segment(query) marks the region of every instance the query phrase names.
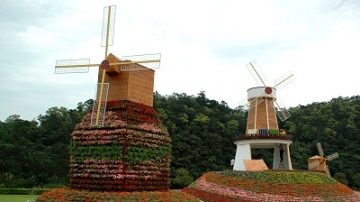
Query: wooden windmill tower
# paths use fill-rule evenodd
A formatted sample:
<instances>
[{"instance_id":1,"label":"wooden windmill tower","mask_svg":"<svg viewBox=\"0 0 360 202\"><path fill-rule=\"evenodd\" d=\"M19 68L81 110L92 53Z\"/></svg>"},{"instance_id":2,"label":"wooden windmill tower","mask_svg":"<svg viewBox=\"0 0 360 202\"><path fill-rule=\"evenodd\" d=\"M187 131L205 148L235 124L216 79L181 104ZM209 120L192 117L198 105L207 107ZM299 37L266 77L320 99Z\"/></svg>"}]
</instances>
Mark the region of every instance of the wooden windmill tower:
<instances>
[{"instance_id":1,"label":"wooden windmill tower","mask_svg":"<svg viewBox=\"0 0 360 202\"><path fill-rule=\"evenodd\" d=\"M252 159L251 154L251 148L274 148L273 165L273 169L292 169L292 166L290 156L289 146L292 142L283 130L279 130L277 115L281 121L284 121L290 117L290 113L283 107L279 103L277 99L277 90L290 82L294 78L293 74L286 75L272 87L265 84L263 77L253 61L246 66L261 86L254 87L247 90L249 106L246 131L244 136L240 136L235 142L237 148L233 170L247 170L246 162L255 163L250 161Z\"/></svg>"},{"instance_id":2,"label":"wooden windmill tower","mask_svg":"<svg viewBox=\"0 0 360 202\"><path fill-rule=\"evenodd\" d=\"M120 59L112 54L108 54L108 47L113 45L114 32L115 14L116 9L115 5L104 7L102 38L101 44L105 49L104 60L99 64L90 64L90 59L74 59L56 60L55 73L85 73L89 71L89 67L99 67L98 81L93 111L91 119L91 125L96 126L102 126L105 118L106 106L107 101L116 100L127 100L143 104L149 106L153 106L153 95L154 69L159 68L161 54L151 54L128 56L123 57Z\"/></svg>"},{"instance_id":3,"label":"wooden windmill tower","mask_svg":"<svg viewBox=\"0 0 360 202\"><path fill-rule=\"evenodd\" d=\"M327 176L331 178L331 174L329 169L326 163L327 161L331 161L339 157L338 151L326 157L324 157L324 154L323 149L321 145L321 143L317 143L317 147L319 154L319 156L317 155L309 158L308 161L308 170L311 171L317 171L326 173Z\"/></svg>"},{"instance_id":4,"label":"wooden windmill tower","mask_svg":"<svg viewBox=\"0 0 360 202\"><path fill-rule=\"evenodd\" d=\"M294 74L287 75L285 78L278 82L272 87L265 84L264 80L261 76L259 71L254 62L250 62L247 66L249 70L253 75L259 82L261 86L259 86L248 89L248 97L249 105L246 135L275 135L279 134L279 129L276 114L282 122L287 119L291 116L289 112L277 102L277 92L278 88L289 82L293 78Z\"/></svg>"}]
</instances>

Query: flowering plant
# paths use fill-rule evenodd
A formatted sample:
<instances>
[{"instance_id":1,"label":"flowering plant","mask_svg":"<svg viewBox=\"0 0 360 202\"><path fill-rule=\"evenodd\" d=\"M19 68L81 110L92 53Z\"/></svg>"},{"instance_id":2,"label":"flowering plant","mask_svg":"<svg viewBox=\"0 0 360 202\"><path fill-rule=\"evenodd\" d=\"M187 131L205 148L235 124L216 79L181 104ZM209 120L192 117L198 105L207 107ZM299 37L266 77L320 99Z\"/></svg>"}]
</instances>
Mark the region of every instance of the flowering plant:
<instances>
[{"instance_id":1,"label":"flowering plant","mask_svg":"<svg viewBox=\"0 0 360 202\"><path fill-rule=\"evenodd\" d=\"M206 201L234 201L238 200L245 201L359 201L360 197L360 194L353 191L340 183L327 178L325 175L319 173L301 172L277 172L265 171L261 172L231 171L225 172L213 172L207 173L200 177L195 183L184 189L184 191L200 198ZM301 175L293 179L295 175ZM324 175L321 177L316 175ZM311 179L313 177L316 179Z\"/></svg>"},{"instance_id":2,"label":"flowering plant","mask_svg":"<svg viewBox=\"0 0 360 202\"><path fill-rule=\"evenodd\" d=\"M50 201L55 202L62 202L81 201L88 202L92 201L101 202L107 202L111 201L116 202L121 202L125 201L138 202L154 201L161 202L181 202L185 201L190 202L197 202L200 200L195 197L180 191L175 191L161 192L157 191L153 192L100 192L82 191L63 188L55 189L51 191L45 193L38 197L35 201L42 202L46 202Z\"/></svg>"},{"instance_id":3,"label":"flowering plant","mask_svg":"<svg viewBox=\"0 0 360 202\"><path fill-rule=\"evenodd\" d=\"M93 190L111 190L126 191L149 190L168 190L170 172L171 140L166 130L164 130L152 107L147 106L127 101L110 101L108 104L108 110L105 115L104 127L95 127L90 125L91 119L91 114L89 113L76 128L71 135L70 156L70 183L72 188L88 189Z\"/></svg>"}]
</instances>

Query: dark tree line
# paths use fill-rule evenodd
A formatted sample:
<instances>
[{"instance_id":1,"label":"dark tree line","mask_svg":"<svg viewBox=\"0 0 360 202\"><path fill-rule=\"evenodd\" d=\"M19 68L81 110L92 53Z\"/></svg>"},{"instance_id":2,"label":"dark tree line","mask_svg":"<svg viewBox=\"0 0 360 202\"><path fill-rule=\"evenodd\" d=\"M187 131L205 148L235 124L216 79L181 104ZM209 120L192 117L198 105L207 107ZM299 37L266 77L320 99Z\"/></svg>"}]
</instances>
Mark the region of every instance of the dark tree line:
<instances>
[{"instance_id":1,"label":"dark tree line","mask_svg":"<svg viewBox=\"0 0 360 202\"><path fill-rule=\"evenodd\" d=\"M292 155L294 168L307 169L307 158L318 154L316 146L316 142L321 142L326 156L338 151L340 157L328 163L331 172L336 179L354 188L360 189L360 96L354 96L349 98L339 97L328 102L314 103L304 106L299 106L291 109L292 117L283 126L293 134Z\"/></svg>"},{"instance_id":2,"label":"dark tree line","mask_svg":"<svg viewBox=\"0 0 360 202\"><path fill-rule=\"evenodd\" d=\"M224 101L219 102L207 98L204 91L195 96L174 93L168 96L163 96L157 93L154 94L154 105L159 117L167 128L172 138L172 187L180 187L187 184L206 171L231 169L230 160L234 158L235 152L234 138L245 131L247 112L240 107L232 110ZM76 109L68 109L61 107L50 108L45 114L32 121L23 120L17 115L10 116L4 122L0 122L0 186L6 186L23 187L61 185L66 184L68 180L68 148L70 140L70 134L74 127L91 108L92 100L88 100L84 103L79 103ZM321 142L326 155L338 151L341 157L329 163L331 173L339 180L354 188L360 189L360 96L355 96L348 98L339 97L328 102L314 103L304 106L298 106L290 109L292 117L281 125L293 135L293 143L291 147L292 161L295 169L307 169L307 158L317 154L316 142ZM271 161L268 157L271 151L253 151L254 157L261 158Z\"/></svg>"},{"instance_id":3,"label":"dark tree line","mask_svg":"<svg viewBox=\"0 0 360 202\"><path fill-rule=\"evenodd\" d=\"M170 96L162 96L156 93L155 96L155 106L163 123L167 128L172 140L172 151L173 155L171 167L173 172L180 168L188 169L193 177L197 177L206 171L230 169L230 161L234 158L235 152L234 140L236 135L245 130L246 120L246 113L242 110L238 109L232 110L224 101L220 102L206 98L205 93L201 92L196 96L191 96L184 94L174 94Z\"/></svg>"},{"instance_id":4,"label":"dark tree line","mask_svg":"<svg viewBox=\"0 0 360 202\"><path fill-rule=\"evenodd\" d=\"M69 136L76 124L80 122L84 114L90 109L92 103L90 100L84 103L79 103L76 109L67 109L63 107L53 107L47 110L46 115L39 115L37 119L31 121L23 120L17 115L9 116L4 122L0 122L0 186L11 187L24 187L60 185L66 183L68 179L68 148L70 141L70 136Z\"/></svg>"}]
</instances>

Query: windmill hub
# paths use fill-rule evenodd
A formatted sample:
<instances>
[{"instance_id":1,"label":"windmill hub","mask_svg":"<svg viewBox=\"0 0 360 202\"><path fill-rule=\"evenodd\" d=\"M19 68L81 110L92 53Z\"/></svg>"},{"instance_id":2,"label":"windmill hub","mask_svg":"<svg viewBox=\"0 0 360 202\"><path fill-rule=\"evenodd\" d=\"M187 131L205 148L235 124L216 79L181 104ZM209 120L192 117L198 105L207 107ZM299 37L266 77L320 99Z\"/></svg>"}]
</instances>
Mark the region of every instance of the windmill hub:
<instances>
[{"instance_id":1,"label":"windmill hub","mask_svg":"<svg viewBox=\"0 0 360 202\"><path fill-rule=\"evenodd\" d=\"M108 60L106 59L102 61L100 67L102 69L109 69L110 68L110 64Z\"/></svg>"},{"instance_id":2,"label":"windmill hub","mask_svg":"<svg viewBox=\"0 0 360 202\"><path fill-rule=\"evenodd\" d=\"M272 92L272 88L270 87L266 87L265 90L266 95L267 94L271 94Z\"/></svg>"},{"instance_id":3,"label":"windmill hub","mask_svg":"<svg viewBox=\"0 0 360 202\"><path fill-rule=\"evenodd\" d=\"M276 100L276 92L277 92L276 88L272 87L264 86L257 86L259 87L254 87L247 90L248 94L248 100L251 100L255 98L262 97L266 97L271 98L275 100Z\"/></svg>"}]
</instances>

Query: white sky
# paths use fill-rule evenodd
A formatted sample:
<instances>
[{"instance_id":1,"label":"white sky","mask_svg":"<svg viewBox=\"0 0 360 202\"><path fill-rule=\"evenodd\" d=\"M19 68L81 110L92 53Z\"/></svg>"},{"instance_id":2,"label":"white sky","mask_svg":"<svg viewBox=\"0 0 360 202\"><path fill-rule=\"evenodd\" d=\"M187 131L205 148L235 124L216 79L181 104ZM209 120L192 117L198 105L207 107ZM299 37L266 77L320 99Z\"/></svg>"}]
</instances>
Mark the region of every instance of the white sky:
<instances>
[{"instance_id":1,"label":"white sky","mask_svg":"<svg viewBox=\"0 0 360 202\"><path fill-rule=\"evenodd\" d=\"M204 90L208 98L226 102L233 108L239 105L246 97L246 89L257 85L246 68L246 64L255 59L268 79L267 82L270 86L276 78L290 70L296 75L296 80L278 92L278 96L287 107L308 104L314 102L327 101L334 97L360 95L358 67L360 67L360 0L269 0L265 1L255 0L216 0L174 0L170 1L160 0L95 0L16 0L0 0L0 120L4 121L9 115L18 114L24 119L32 120L52 106L62 106L74 109L78 103L94 97L95 84L97 80L97 72L96 68L86 74L54 74L55 59L88 58L97 63L103 59L104 49L100 47L103 6L116 4L115 44L110 48L110 52L118 56L154 53L162 53L161 68L156 71L155 90L164 95L169 95L174 92L195 95Z\"/></svg>"}]
</instances>

